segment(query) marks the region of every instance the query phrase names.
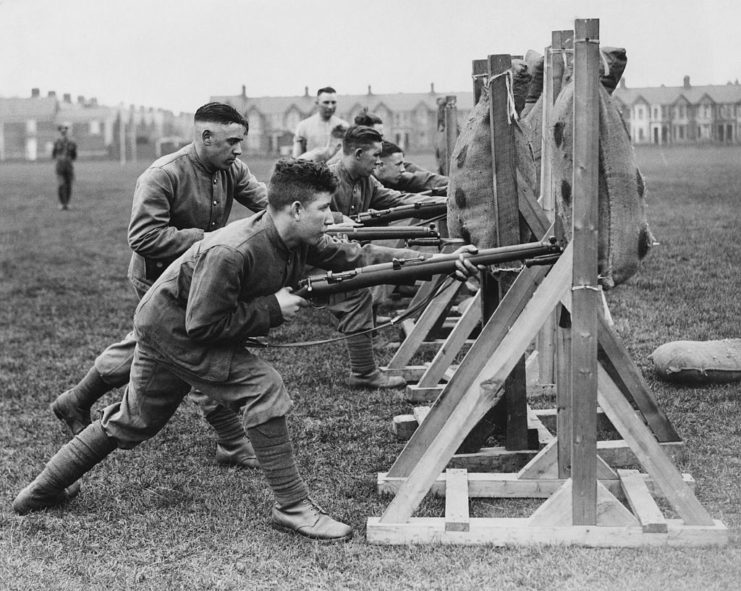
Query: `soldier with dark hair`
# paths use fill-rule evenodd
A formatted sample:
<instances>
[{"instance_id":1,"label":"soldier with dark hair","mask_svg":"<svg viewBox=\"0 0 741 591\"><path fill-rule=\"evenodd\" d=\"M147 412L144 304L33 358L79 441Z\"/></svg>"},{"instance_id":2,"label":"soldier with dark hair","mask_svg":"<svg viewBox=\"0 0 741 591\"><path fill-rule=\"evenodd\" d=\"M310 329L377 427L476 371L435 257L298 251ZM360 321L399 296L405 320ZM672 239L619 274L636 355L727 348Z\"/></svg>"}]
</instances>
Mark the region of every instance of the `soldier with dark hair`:
<instances>
[{"instance_id":1,"label":"soldier with dark hair","mask_svg":"<svg viewBox=\"0 0 741 591\"><path fill-rule=\"evenodd\" d=\"M58 126L60 136L54 143L52 153L52 158L55 159L55 170L58 183L58 190L59 208L63 210L68 210L71 197L73 180L74 180L74 167L73 163L77 157L77 144L68 137L69 125L65 123Z\"/></svg>"},{"instance_id":2,"label":"soldier with dark hair","mask_svg":"<svg viewBox=\"0 0 741 591\"><path fill-rule=\"evenodd\" d=\"M436 195L446 195L447 191L448 177L431 172L423 169L417 168L415 172L408 172L403 150L397 145L384 140L382 144L382 149L380 155L381 164L374 171L374 176L386 187L400 191L419 193L428 191Z\"/></svg>"},{"instance_id":3,"label":"soldier with dark hair","mask_svg":"<svg viewBox=\"0 0 741 591\"><path fill-rule=\"evenodd\" d=\"M332 209L348 217L373 209L382 209L417 202L427 202L443 199L400 192L386 188L372 175L375 169L380 163L382 135L373 128L365 126L351 126L345 134L341 161L330 165L330 169L337 175L339 183L332 200ZM339 331L349 336L346 342L352 371L347 383L352 387L395 388L405 386L405 380L399 376L389 376L378 369L372 347L372 339L368 331L374 327L373 297L370 288L336 295L330 301L329 309L339 321Z\"/></svg>"},{"instance_id":4,"label":"soldier with dark hair","mask_svg":"<svg viewBox=\"0 0 741 591\"><path fill-rule=\"evenodd\" d=\"M371 127L377 131L382 135L384 131L382 119L377 115L368 111L366 106L354 119L354 124Z\"/></svg>"},{"instance_id":5,"label":"soldier with dark hair","mask_svg":"<svg viewBox=\"0 0 741 591\"><path fill-rule=\"evenodd\" d=\"M333 130L339 125L349 128L349 123L335 115L337 104L336 92L334 88L328 86L319 89L315 102L318 111L311 116L299 122L294 135L294 142L292 154L295 159L304 153L318 149L324 149L336 144L333 140L331 135Z\"/></svg>"},{"instance_id":6,"label":"soldier with dark hair","mask_svg":"<svg viewBox=\"0 0 741 591\"><path fill-rule=\"evenodd\" d=\"M242 153L242 143L248 131L248 124L242 115L231 106L221 103L208 103L197 110L194 117L194 141L178 151L156 160L139 178L136 185L128 234L129 244L133 251L128 276L138 298L142 298L151 285L170 263L207 234L226 225L234 200L253 211L263 210L267 204L265 184L258 181L239 157ZM59 396L51 405L52 412L69 427L72 434L77 434L91 422L91 406L106 393L127 383L134 353L135 337L132 331L121 341L110 346L97 357L94 364L79 383ZM193 393L208 421L217 432L216 462L220 464L256 467L257 461L237 415L231 410Z\"/></svg>"},{"instance_id":7,"label":"soldier with dark hair","mask_svg":"<svg viewBox=\"0 0 741 591\"><path fill-rule=\"evenodd\" d=\"M137 340L130 381L121 401L106 408L103 415L58 451L38 477L18 494L12 506L19 515L61 504L79 492L78 479L117 448L130 449L152 437L164 427L190 388L197 388L229 407L244 407L244 425L275 498L271 522L275 528L326 541L343 541L353 536L351 527L331 518L311 499L296 464L285 418L293 405L279 372L244 346L250 337L267 335L270 329L291 321L308 302L293 292L307 264L337 272L413 254L406 250L366 246L334 240L323 232L334 220L329 206L337 181L324 164L294 160L278 161L269 182L267 210L249 218L237 221L197 242L170 265L142 299L133 318ZM457 263L456 275L462 279L477 271L463 256Z\"/></svg>"}]
</instances>

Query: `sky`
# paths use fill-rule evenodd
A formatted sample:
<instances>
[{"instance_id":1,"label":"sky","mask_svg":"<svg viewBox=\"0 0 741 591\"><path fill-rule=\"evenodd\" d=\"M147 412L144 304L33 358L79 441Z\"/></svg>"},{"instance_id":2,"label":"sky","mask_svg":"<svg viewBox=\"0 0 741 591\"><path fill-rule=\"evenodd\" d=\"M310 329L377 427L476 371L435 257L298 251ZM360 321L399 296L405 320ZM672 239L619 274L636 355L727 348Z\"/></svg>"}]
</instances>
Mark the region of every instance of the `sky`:
<instances>
[{"instance_id":1,"label":"sky","mask_svg":"<svg viewBox=\"0 0 741 591\"><path fill-rule=\"evenodd\" d=\"M370 84L374 93L427 92L433 82L438 93L471 91L471 61L498 53L523 54L530 48L542 53L554 30L573 29L574 18L600 18L600 44L627 48L628 64L624 77L628 86L680 86L686 74L694 84L721 84L741 79L741 1L728 0L525 0L518 2L495 0L118 0L0 0L0 97L26 97L37 87L45 97L49 90L94 98L106 105L129 104L191 112L215 95L239 95L244 84L248 96L302 95L307 85L312 94L321 86L332 85L341 94L363 94Z\"/></svg>"}]
</instances>

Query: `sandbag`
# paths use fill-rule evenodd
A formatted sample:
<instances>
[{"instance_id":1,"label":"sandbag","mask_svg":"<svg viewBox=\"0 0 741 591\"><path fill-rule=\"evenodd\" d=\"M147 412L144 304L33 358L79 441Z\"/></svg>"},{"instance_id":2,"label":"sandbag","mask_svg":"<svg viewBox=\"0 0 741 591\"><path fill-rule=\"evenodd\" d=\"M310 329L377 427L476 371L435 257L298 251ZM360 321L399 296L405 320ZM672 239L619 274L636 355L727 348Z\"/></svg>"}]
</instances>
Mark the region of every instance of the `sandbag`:
<instances>
[{"instance_id":1,"label":"sandbag","mask_svg":"<svg viewBox=\"0 0 741 591\"><path fill-rule=\"evenodd\" d=\"M490 102L488 89L484 87L480 99L471 112L456 142L451 160L448 189L448 229L451 237L460 238L481 248L489 248L497 245L496 221L494 207L493 174L490 128ZM518 122L513 121L515 141L515 157L518 191L536 200L539 193L539 175L536 170L529 143Z\"/></svg>"},{"instance_id":2,"label":"sandbag","mask_svg":"<svg viewBox=\"0 0 741 591\"><path fill-rule=\"evenodd\" d=\"M604 288L609 289L627 280L638 270L641 260L645 257L653 243L654 239L647 222L644 179L637 166L628 131L616 105L603 86L599 84L599 193L598 198L599 226L598 263L599 282ZM552 170L556 211L570 241L572 229L573 130L574 83L570 81L562 90L554 105L552 130L554 146L554 154Z\"/></svg>"},{"instance_id":3,"label":"sandbag","mask_svg":"<svg viewBox=\"0 0 741 591\"><path fill-rule=\"evenodd\" d=\"M709 341L677 341L664 344L657 348L649 357L653 363L655 371L660 378L672 382L693 384L730 382L741 380L741 339L725 339Z\"/></svg>"}]
</instances>

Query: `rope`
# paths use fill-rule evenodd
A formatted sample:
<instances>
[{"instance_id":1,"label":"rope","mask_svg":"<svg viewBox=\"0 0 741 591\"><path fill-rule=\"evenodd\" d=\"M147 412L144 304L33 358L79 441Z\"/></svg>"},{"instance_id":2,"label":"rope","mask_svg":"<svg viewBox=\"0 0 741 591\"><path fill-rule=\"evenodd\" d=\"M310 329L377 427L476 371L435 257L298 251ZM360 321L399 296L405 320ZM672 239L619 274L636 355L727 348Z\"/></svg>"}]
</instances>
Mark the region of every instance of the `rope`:
<instances>
[{"instance_id":1,"label":"rope","mask_svg":"<svg viewBox=\"0 0 741 591\"><path fill-rule=\"evenodd\" d=\"M519 117L516 110L513 89L513 73L511 69L508 69L487 79L486 85L489 89L495 80L501 77L505 77L507 96L507 102L508 122L511 124L513 120L517 121Z\"/></svg>"},{"instance_id":2,"label":"rope","mask_svg":"<svg viewBox=\"0 0 741 591\"><path fill-rule=\"evenodd\" d=\"M378 332L394 326L400 322L416 313L420 309L426 307L432 300L440 295L455 279L449 276L440 286L425 299L388 322L378 326L348 335L318 340L287 343L272 343L249 337L245 340L245 345L260 348L294 348L315 346L344 341L351 337Z\"/></svg>"}]
</instances>

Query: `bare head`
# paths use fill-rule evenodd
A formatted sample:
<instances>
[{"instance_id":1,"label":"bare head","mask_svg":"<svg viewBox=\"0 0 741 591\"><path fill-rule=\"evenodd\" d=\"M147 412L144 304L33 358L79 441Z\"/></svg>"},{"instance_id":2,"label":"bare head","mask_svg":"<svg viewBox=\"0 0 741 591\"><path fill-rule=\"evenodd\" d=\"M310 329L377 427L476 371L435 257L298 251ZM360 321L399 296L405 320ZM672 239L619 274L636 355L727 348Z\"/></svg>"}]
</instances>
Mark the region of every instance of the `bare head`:
<instances>
[{"instance_id":1,"label":"bare head","mask_svg":"<svg viewBox=\"0 0 741 591\"><path fill-rule=\"evenodd\" d=\"M378 115L369 112L367 108L364 108L354 119L355 125L361 125L371 127L383 135L384 131L383 120Z\"/></svg>"},{"instance_id":2,"label":"bare head","mask_svg":"<svg viewBox=\"0 0 741 591\"><path fill-rule=\"evenodd\" d=\"M290 159L281 159L275 163L267 188L269 209L281 237L289 248L295 247L301 244L308 245L317 244L321 239L327 226L333 223L333 217L330 208L331 199L337 187L337 179L325 163Z\"/></svg>"},{"instance_id":3,"label":"bare head","mask_svg":"<svg viewBox=\"0 0 741 591\"><path fill-rule=\"evenodd\" d=\"M364 177L370 176L381 162L379 157L381 152L382 143L382 135L371 127L354 125L348 129L343 140L343 162L346 168L354 175Z\"/></svg>"},{"instance_id":4,"label":"bare head","mask_svg":"<svg viewBox=\"0 0 741 591\"><path fill-rule=\"evenodd\" d=\"M231 167L242 152L242 144L248 132L248 122L237 110L227 104L213 102L202 106L196 112L194 116L194 142L199 158L209 167L213 169L225 170Z\"/></svg>"},{"instance_id":5,"label":"bare head","mask_svg":"<svg viewBox=\"0 0 741 591\"><path fill-rule=\"evenodd\" d=\"M328 86L319 89L317 92L317 97L315 101L321 119L328 121L334 114L336 112L337 104L336 92L334 88Z\"/></svg>"},{"instance_id":6,"label":"bare head","mask_svg":"<svg viewBox=\"0 0 741 591\"><path fill-rule=\"evenodd\" d=\"M398 183L402 175L405 171L404 164L404 154L399 146L387 141L383 141L380 156L381 163L376 168L374 172L374 176L383 183L387 183L394 184Z\"/></svg>"}]
</instances>

